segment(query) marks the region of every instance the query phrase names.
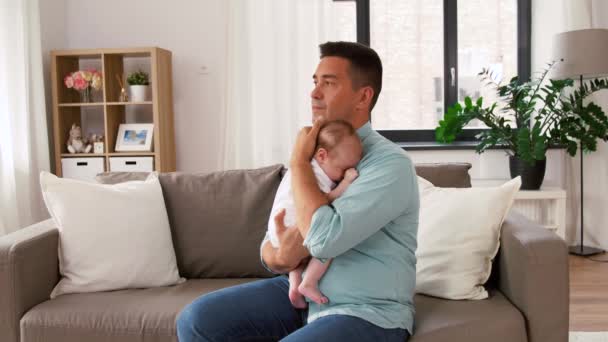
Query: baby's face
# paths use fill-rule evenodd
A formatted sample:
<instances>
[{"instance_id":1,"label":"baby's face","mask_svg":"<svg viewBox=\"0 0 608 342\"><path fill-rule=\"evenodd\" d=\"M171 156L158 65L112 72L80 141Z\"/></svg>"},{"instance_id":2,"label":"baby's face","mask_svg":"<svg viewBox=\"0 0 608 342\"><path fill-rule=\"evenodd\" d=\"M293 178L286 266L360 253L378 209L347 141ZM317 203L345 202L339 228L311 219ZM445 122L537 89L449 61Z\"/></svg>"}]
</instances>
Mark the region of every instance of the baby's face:
<instances>
[{"instance_id":1,"label":"baby's face","mask_svg":"<svg viewBox=\"0 0 608 342\"><path fill-rule=\"evenodd\" d=\"M351 168L355 168L362 157L362 146L358 137L353 136L345 139L328 154L326 160L321 161L317 158L320 166L333 182L339 182L344 176L345 171Z\"/></svg>"}]
</instances>

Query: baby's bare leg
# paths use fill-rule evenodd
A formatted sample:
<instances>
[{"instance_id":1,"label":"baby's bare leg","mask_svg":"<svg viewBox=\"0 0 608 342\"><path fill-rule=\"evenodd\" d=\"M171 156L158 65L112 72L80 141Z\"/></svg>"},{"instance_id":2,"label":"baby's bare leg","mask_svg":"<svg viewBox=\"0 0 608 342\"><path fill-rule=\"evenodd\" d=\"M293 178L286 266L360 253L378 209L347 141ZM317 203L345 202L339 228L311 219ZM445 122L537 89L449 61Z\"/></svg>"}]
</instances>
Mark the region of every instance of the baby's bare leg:
<instances>
[{"instance_id":1,"label":"baby's bare leg","mask_svg":"<svg viewBox=\"0 0 608 342\"><path fill-rule=\"evenodd\" d=\"M316 258L312 258L308 264L304 278L298 288L300 293L313 301L318 304L325 304L329 302L328 298L323 295L318 288L318 284L320 280L325 273L331 261L331 259L323 263Z\"/></svg>"},{"instance_id":2,"label":"baby's bare leg","mask_svg":"<svg viewBox=\"0 0 608 342\"><path fill-rule=\"evenodd\" d=\"M302 309L306 308L307 304L303 295L298 290L300 285L302 281L302 274L306 266L306 263L302 263L299 267L289 272L289 297L292 304L295 308Z\"/></svg>"}]
</instances>

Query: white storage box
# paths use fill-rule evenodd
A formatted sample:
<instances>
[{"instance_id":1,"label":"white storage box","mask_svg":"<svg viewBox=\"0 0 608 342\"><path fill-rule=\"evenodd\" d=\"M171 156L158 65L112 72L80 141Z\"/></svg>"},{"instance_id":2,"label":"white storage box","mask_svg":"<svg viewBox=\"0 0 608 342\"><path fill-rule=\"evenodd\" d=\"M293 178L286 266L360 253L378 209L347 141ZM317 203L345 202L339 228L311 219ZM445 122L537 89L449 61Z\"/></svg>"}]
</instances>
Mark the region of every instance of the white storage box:
<instances>
[{"instance_id":1,"label":"white storage box","mask_svg":"<svg viewBox=\"0 0 608 342\"><path fill-rule=\"evenodd\" d=\"M62 176L65 178L77 179L86 181L95 182L95 176L99 173L104 172L104 158L95 157L97 158L62 158L61 162L62 164Z\"/></svg>"},{"instance_id":2,"label":"white storage box","mask_svg":"<svg viewBox=\"0 0 608 342\"><path fill-rule=\"evenodd\" d=\"M110 172L153 172L153 157L110 157Z\"/></svg>"}]
</instances>

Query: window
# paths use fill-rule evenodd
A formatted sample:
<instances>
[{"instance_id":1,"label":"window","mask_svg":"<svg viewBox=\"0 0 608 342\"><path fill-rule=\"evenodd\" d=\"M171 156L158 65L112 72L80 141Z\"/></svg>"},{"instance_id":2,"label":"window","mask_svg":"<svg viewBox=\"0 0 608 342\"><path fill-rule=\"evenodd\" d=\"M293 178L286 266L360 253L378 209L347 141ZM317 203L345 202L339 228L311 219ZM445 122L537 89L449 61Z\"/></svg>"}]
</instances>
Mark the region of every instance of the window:
<instances>
[{"instance_id":1,"label":"window","mask_svg":"<svg viewBox=\"0 0 608 342\"><path fill-rule=\"evenodd\" d=\"M333 0L339 3L350 3L356 6L356 18L357 41L373 47L383 60L384 74L382 93L372 115L373 127L394 141L406 142L419 141L434 141L434 131L446 108L468 96L476 97L483 96L486 103L498 100L492 90L483 87L477 75L483 67L492 70L495 77L506 81L519 74L524 81L530 78L530 0ZM484 127L480 122L472 122L461 140L474 140L474 136Z\"/></svg>"}]
</instances>

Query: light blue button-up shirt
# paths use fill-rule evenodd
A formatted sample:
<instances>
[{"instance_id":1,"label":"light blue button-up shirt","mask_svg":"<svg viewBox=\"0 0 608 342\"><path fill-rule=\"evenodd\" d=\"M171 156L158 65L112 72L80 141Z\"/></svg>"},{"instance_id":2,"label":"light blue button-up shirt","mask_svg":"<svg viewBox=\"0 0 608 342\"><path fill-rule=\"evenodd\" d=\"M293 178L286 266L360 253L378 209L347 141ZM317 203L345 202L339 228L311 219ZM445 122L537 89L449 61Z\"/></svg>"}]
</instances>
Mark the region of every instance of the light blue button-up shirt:
<instances>
[{"instance_id":1,"label":"light blue button-up shirt","mask_svg":"<svg viewBox=\"0 0 608 342\"><path fill-rule=\"evenodd\" d=\"M339 314L359 317L383 328L403 328L412 333L414 316L413 296L415 288L417 235L419 208L419 194L414 164L402 149L371 129L371 125L367 123L357 130L363 145L364 155L357 167L359 176L342 195L331 203L317 209L313 215L310 229L303 243L311 255L319 259L334 258L319 284L320 291L330 300L328 304L320 305L310 301L308 323L322 316Z\"/></svg>"}]
</instances>

